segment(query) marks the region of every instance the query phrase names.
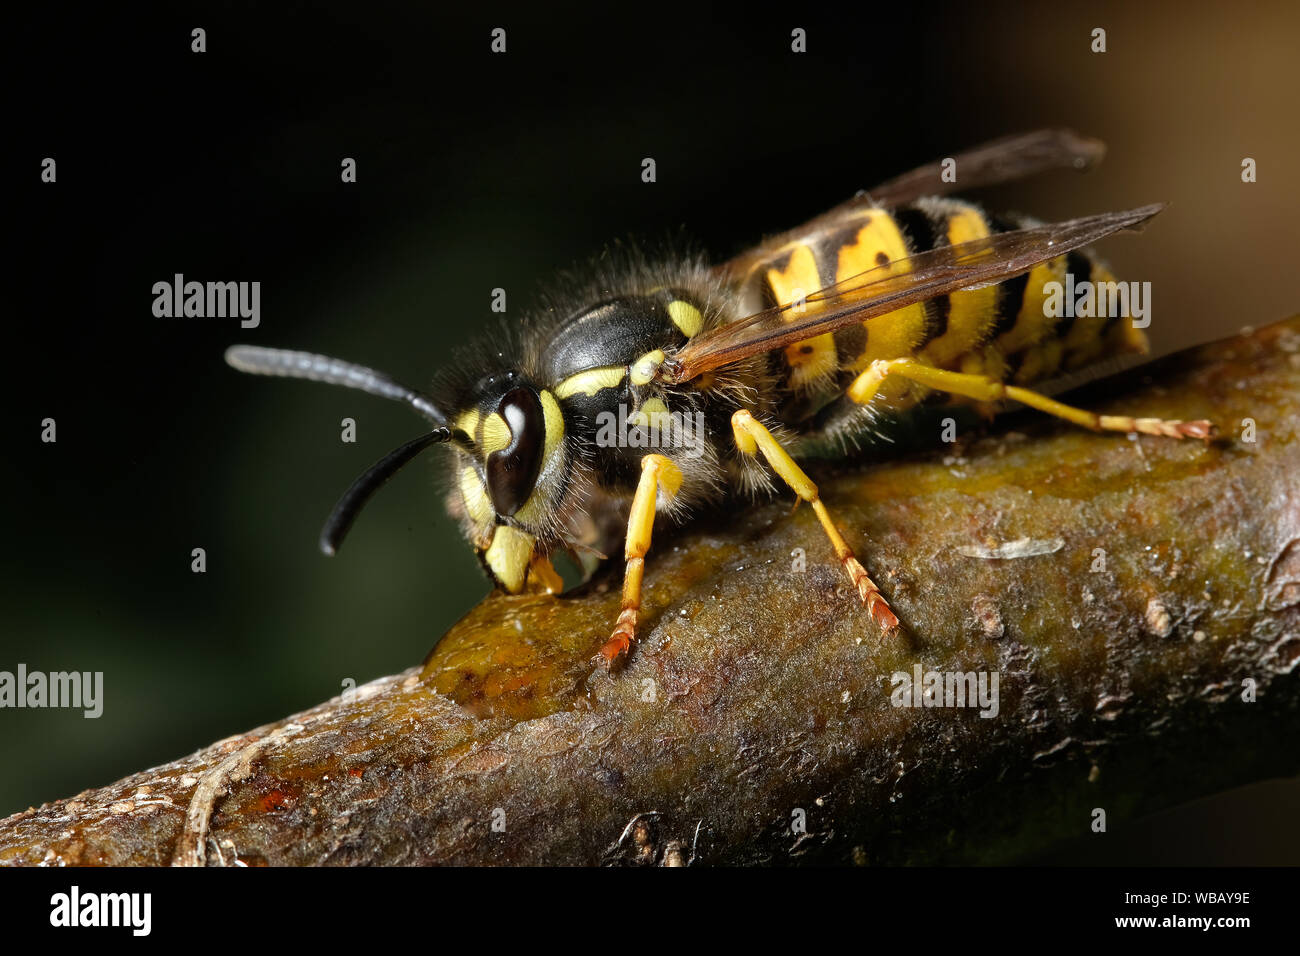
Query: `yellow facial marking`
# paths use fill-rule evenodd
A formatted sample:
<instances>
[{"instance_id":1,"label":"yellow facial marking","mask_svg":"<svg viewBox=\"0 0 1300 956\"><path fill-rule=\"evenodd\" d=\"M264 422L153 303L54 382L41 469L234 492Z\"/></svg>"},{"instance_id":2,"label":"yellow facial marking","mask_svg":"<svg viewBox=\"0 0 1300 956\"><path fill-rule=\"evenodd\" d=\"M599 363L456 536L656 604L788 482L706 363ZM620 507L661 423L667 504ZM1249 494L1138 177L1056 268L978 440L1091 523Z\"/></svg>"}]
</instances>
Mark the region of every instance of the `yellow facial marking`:
<instances>
[{"instance_id":1,"label":"yellow facial marking","mask_svg":"<svg viewBox=\"0 0 1300 956\"><path fill-rule=\"evenodd\" d=\"M555 397L548 390L542 390L539 394L544 416L545 430L545 441L543 461L543 468L549 459L555 448L564 437L565 429L562 412Z\"/></svg>"},{"instance_id":2,"label":"yellow facial marking","mask_svg":"<svg viewBox=\"0 0 1300 956\"><path fill-rule=\"evenodd\" d=\"M502 525L496 528L493 539L484 556L489 567L501 586L509 593L516 594L523 590L534 550L535 540L531 535L509 526Z\"/></svg>"},{"instance_id":3,"label":"yellow facial marking","mask_svg":"<svg viewBox=\"0 0 1300 956\"><path fill-rule=\"evenodd\" d=\"M657 426L662 428L667 426L656 419L669 414L669 410L663 401L657 397L651 397L642 404L632 419L633 424L644 427L652 427Z\"/></svg>"},{"instance_id":4,"label":"yellow facial marking","mask_svg":"<svg viewBox=\"0 0 1300 956\"><path fill-rule=\"evenodd\" d=\"M482 427L483 434L481 443L484 453L487 454L507 448L510 444L512 437L508 424L500 414L492 413L483 420Z\"/></svg>"},{"instance_id":5,"label":"yellow facial marking","mask_svg":"<svg viewBox=\"0 0 1300 956\"><path fill-rule=\"evenodd\" d=\"M474 468L467 465L461 472L459 484L466 507L471 518L476 524L485 525L491 521L493 516L493 509L488 496Z\"/></svg>"},{"instance_id":6,"label":"yellow facial marking","mask_svg":"<svg viewBox=\"0 0 1300 956\"><path fill-rule=\"evenodd\" d=\"M620 366L610 366L591 369L574 374L558 384L555 390L555 397L562 400L579 393L591 396L603 389L617 387L623 380L625 369Z\"/></svg>"},{"instance_id":7,"label":"yellow facial marking","mask_svg":"<svg viewBox=\"0 0 1300 956\"><path fill-rule=\"evenodd\" d=\"M461 414L457 419L454 426L469 436L471 440L477 441L477 430L481 415L477 409L471 409Z\"/></svg>"},{"instance_id":8,"label":"yellow facial marking","mask_svg":"<svg viewBox=\"0 0 1300 956\"><path fill-rule=\"evenodd\" d=\"M675 326L688 338L692 338L701 330L703 323L703 318L698 308L684 300L674 300L668 304L667 309L669 315Z\"/></svg>"},{"instance_id":9,"label":"yellow facial marking","mask_svg":"<svg viewBox=\"0 0 1300 956\"><path fill-rule=\"evenodd\" d=\"M661 349L643 354L631 367L630 380L633 385L643 386L648 384L653 380L656 373L665 360L665 352Z\"/></svg>"}]
</instances>

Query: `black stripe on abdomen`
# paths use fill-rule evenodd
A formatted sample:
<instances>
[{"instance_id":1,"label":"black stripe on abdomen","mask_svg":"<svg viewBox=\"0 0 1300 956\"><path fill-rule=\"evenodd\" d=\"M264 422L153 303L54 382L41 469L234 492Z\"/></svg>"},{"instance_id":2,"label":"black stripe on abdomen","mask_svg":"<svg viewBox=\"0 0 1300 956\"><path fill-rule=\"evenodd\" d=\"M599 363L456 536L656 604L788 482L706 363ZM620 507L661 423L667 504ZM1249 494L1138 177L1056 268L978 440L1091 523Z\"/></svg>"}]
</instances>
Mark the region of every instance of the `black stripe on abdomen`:
<instances>
[{"instance_id":1,"label":"black stripe on abdomen","mask_svg":"<svg viewBox=\"0 0 1300 956\"><path fill-rule=\"evenodd\" d=\"M1092 261L1080 251L1075 250L1067 253L1066 266L1066 272L1073 277L1073 286L1076 290L1082 282L1090 281L1092 266ZM1074 303L1063 303L1064 315L1053 325L1053 335L1062 340L1068 334L1075 320Z\"/></svg>"},{"instance_id":2,"label":"black stripe on abdomen","mask_svg":"<svg viewBox=\"0 0 1300 956\"><path fill-rule=\"evenodd\" d=\"M915 255L947 244L946 223L939 223L924 210L911 206L898 208L892 212L893 218L903 234L911 254ZM950 304L947 294L932 297L925 303L926 325L920 341L914 346L918 351L931 341L943 335L947 330Z\"/></svg>"}]
</instances>

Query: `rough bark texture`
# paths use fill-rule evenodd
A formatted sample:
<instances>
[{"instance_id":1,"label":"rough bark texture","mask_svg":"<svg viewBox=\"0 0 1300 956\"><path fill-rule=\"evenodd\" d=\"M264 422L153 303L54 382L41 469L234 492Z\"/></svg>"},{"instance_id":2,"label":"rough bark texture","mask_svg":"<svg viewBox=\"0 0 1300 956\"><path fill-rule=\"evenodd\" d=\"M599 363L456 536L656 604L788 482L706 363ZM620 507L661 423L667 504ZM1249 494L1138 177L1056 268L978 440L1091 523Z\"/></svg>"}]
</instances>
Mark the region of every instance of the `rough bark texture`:
<instances>
[{"instance_id":1,"label":"rough bark texture","mask_svg":"<svg viewBox=\"0 0 1300 956\"><path fill-rule=\"evenodd\" d=\"M1300 636L1300 319L1186 353L1095 387L1080 399L1103 411L1216 420L1225 434L1216 444L1092 434L1036 416L1013 416L979 439L886 463L817 471L824 499L908 628L904 636L882 641L850 591L809 509L790 510L790 500L716 516L677 535L659 535L648 566L643 640L625 671L611 679L589 662L617 615L619 567L568 598L490 596L466 616L419 667L112 785L0 820L0 862L89 864L704 863L1009 861L1090 828L1094 808L1106 809L1110 823L1240 783L1298 772ZM921 670L999 673L999 714L983 719L975 708L902 708L891 705L891 673ZM1243 419L1254 420L1257 440L1243 441Z\"/></svg>"}]
</instances>

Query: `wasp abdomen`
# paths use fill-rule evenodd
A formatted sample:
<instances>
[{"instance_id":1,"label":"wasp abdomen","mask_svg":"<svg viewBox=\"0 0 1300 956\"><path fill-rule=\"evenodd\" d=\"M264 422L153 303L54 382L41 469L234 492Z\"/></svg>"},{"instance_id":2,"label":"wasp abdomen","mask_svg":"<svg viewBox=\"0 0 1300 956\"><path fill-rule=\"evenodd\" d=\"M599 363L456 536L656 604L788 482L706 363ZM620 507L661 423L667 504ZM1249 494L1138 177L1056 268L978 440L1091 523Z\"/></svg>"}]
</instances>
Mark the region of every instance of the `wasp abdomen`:
<instances>
[{"instance_id":1,"label":"wasp abdomen","mask_svg":"<svg viewBox=\"0 0 1300 956\"><path fill-rule=\"evenodd\" d=\"M833 397L873 362L908 357L938 368L983 375L1023 386L1119 353L1145 350L1145 336L1124 319L1127 313L1104 316L1057 316L1049 306L1053 285L1114 282L1114 276L1090 254L1071 251L997 285L940 295L849 327L787 346L779 356L784 386L795 394ZM842 224L790 242L741 281L741 298L767 306L794 304L788 315L791 322L801 314L801 300L816 291L877 269L881 276L908 272L908 258L940 246L955 245L1034 224L1023 217L991 217L974 204L952 198L927 198L895 209L861 208L846 216ZM875 406L898 414L926 399L927 390L901 379L883 382Z\"/></svg>"}]
</instances>

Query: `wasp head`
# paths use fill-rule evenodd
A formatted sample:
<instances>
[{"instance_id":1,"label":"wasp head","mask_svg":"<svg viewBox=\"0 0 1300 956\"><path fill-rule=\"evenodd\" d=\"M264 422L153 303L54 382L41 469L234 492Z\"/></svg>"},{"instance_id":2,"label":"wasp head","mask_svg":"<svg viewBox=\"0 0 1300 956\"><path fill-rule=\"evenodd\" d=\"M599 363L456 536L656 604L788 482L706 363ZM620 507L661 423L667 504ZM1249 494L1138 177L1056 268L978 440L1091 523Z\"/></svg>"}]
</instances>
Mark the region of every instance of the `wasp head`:
<instances>
[{"instance_id":1,"label":"wasp head","mask_svg":"<svg viewBox=\"0 0 1300 956\"><path fill-rule=\"evenodd\" d=\"M489 573L503 589L514 594L524 588L540 542L555 536L559 506L567 486L569 464L564 446L565 428L560 406L552 394L530 382L522 372L511 370L488 373L477 380L458 404L461 409L450 417L451 441L457 450L455 486L450 504L453 512L462 515L468 536L478 550Z\"/></svg>"},{"instance_id":2,"label":"wasp head","mask_svg":"<svg viewBox=\"0 0 1300 956\"><path fill-rule=\"evenodd\" d=\"M568 486L570 469L563 416L554 396L531 383L523 373L507 369L466 380L463 369L457 369L439 399L401 384L373 369L318 354L239 344L227 350L226 361L236 369L253 374L313 380L346 387L405 403L434 427L386 455L357 478L336 504L320 534L320 548L332 556L366 502L396 472L428 447L445 442L454 448L455 485L450 504L495 582L508 592L522 591L532 570L547 588L556 589L560 583L549 563L536 560L545 553L538 542L554 542L560 535L560 503Z\"/></svg>"}]
</instances>

